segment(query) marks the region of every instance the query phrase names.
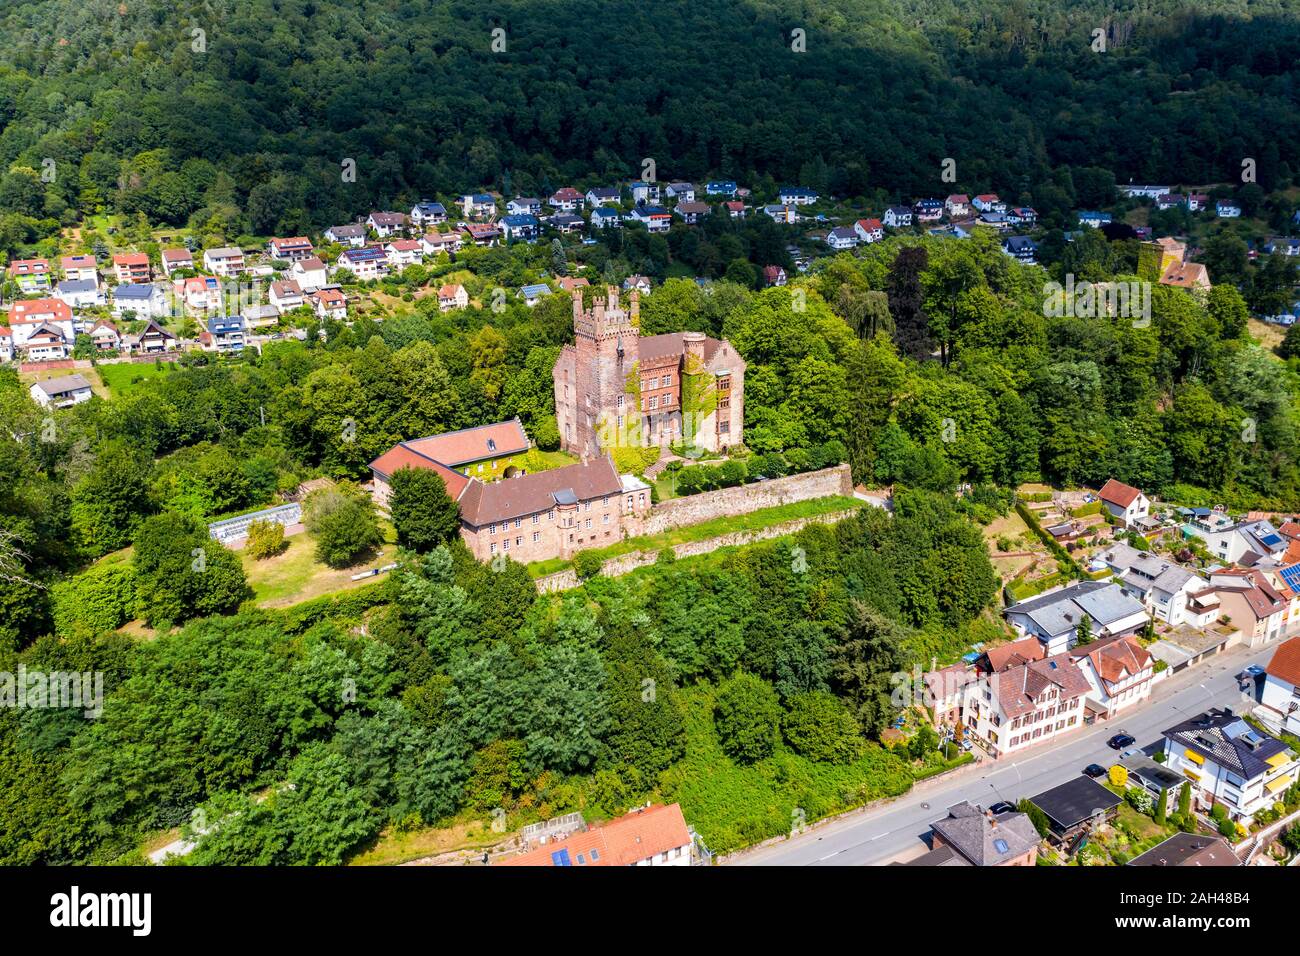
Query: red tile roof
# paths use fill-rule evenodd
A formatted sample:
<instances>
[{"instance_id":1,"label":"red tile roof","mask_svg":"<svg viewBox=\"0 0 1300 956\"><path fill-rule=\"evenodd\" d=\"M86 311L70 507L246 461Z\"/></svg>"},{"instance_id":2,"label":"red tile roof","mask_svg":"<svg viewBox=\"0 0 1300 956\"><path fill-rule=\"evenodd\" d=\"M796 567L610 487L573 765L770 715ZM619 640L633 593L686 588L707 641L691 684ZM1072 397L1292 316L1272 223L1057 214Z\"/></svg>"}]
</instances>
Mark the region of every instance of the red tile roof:
<instances>
[{"instance_id":1,"label":"red tile roof","mask_svg":"<svg viewBox=\"0 0 1300 956\"><path fill-rule=\"evenodd\" d=\"M1139 489L1129 486L1114 479L1109 479L1098 493L1102 501L1116 504L1123 508L1127 508L1141 493Z\"/></svg>"},{"instance_id":2,"label":"red tile roof","mask_svg":"<svg viewBox=\"0 0 1300 956\"><path fill-rule=\"evenodd\" d=\"M1300 686L1300 636L1289 640L1280 645L1265 668L1266 673L1294 686Z\"/></svg>"},{"instance_id":3,"label":"red tile roof","mask_svg":"<svg viewBox=\"0 0 1300 956\"><path fill-rule=\"evenodd\" d=\"M570 865L629 866L674 849L691 845L691 837L678 803L668 805L657 805L634 811L615 820L540 846L526 853L502 860L498 865L517 866L556 866L554 855L566 850Z\"/></svg>"},{"instance_id":4,"label":"red tile roof","mask_svg":"<svg viewBox=\"0 0 1300 956\"><path fill-rule=\"evenodd\" d=\"M10 307L8 315L10 324L55 321L72 321L72 309L62 300L51 298L39 299L15 301Z\"/></svg>"},{"instance_id":5,"label":"red tile roof","mask_svg":"<svg viewBox=\"0 0 1300 956\"><path fill-rule=\"evenodd\" d=\"M1152 664L1152 656L1131 636L1104 644L1084 654L1092 663L1099 676L1109 684L1115 684L1144 670Z\"/></svg>"},{"instance_id":6,"label":"red tile roof","mask_svg":"<svg viewBox=\"0 0 1300 956\"><path fill-rule=\"evenodd\" d=\"M411 449L404 444L400 444L390 449L378 458L371 462L369 466L376 475L389 481L395 472L403 468L420 468L436 471L443 479L448 493L454 500L458 499L470 482L465 476Z\"/></svg>"},{"instance_id":7,"label":"red tile roof","mask_svg":"<svg viewBox=\"0 0 1300 956\"><path fill-rule=\"evenodd\" d=\"M1046 655L1045 648L1036 637L1027 637L989 649L985 653L991 673L999 673L1012 667L1043 659Z\"/></svg>"},{"instance_id":8,"label":"red tile roof","mask_svg":"<svg viewBox=\"0 0 1300 956\"><path fill-rule=\"evenodd\" d=\"M149 256L144 253L127 253L113 256L114 265L132 266L149 265Z\"/></svg>"}]
</instances>

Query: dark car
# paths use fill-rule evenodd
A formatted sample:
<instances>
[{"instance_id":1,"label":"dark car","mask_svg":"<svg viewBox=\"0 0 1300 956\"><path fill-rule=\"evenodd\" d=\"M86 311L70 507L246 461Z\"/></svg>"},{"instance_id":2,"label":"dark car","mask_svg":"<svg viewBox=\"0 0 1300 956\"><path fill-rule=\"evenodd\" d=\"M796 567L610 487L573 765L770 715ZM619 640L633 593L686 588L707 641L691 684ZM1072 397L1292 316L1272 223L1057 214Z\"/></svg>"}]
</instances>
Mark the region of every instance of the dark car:
<instances>
[{"instance_id":1,"label":"dark car","mask_svg":"<svg viewBox=\"0 0 1300 956\"><path fill-rule=\"evenodd\" d=\"M1083 773L1091 778L1097 778L1107 775L1107 770L1103 766L1093 763L1084 768Z\"/></svg>"},{"instance_id":2,"label":"dark car","mask_svg":"<svg viewBox=\"0 0 1300 956\"><path fill-rule=\"evenodd\" d=\"M1127 733L1121 732L1109 739L1108 746L1116 750L1120 750L1129 746L1135 743L1135 738Z\"/></svg>"},{"instance_id":3,"label":"dark car","mask_svg":"<svg viewBox=\"0 0 1300 956\"><path fill-rule=\"evenodd\" d=\"M988 808L989 812L995 816L1015 811L1015 805L1005 801L993 804Z\"/></svg>"}]
</instances>

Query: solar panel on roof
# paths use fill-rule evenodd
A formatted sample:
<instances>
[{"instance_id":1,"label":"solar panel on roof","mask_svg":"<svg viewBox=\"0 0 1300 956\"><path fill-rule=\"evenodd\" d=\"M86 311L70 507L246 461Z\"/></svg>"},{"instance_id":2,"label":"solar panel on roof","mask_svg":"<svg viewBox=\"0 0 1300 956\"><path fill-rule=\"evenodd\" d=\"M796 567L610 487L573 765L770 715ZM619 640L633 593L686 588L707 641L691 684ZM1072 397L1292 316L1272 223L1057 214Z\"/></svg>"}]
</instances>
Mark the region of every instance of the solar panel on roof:
<instances>
[{"instance_id":1,"label":"solar panel on roof","mask_svg":"<svg viewBox=\"0 0 1300 956\"><path fill-rule=\"evenodd\" d=\"M553 865L558 866L572 866L567 847L551 853L551 857Z\"/></svg>"},{"instance_id":2,"label":"solar panel on roof","mask_svg":"<svg viewBox=\"0 0 1300 956\"><path fill-rule=\"evenodd\" d=\"M1270 547L1279 546L1282 542L1282 538L1275 534L1270 534L1261 538L1262 543Z\"/></svg>"}]
</instances>

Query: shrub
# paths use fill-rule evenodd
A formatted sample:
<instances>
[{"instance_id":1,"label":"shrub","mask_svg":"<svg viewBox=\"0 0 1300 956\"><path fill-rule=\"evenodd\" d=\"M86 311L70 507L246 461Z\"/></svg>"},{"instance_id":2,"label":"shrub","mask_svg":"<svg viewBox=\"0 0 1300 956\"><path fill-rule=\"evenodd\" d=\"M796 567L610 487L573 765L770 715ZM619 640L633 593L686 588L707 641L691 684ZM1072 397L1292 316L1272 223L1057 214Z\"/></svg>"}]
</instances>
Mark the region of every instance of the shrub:
<instances>
[{"instance_id":1,"label":"shrub","mask_svg":"<svg viewBox=\"0 0 1300 956\"><path fill-rule=\"evenodd\" d=\"M1140 788L1133 788L1126 792L1125 799L1134 810L1140 813L1150 815L1155 805L1155 801L1152 796L1147 790Z\"/></svg>"},{"instance_id":2,"label":"shrub","mask_svg":"<svg viewBox=\"0 0 1300 956\"><path fill-rule=\"evenodd\" d=\"M714 717L721 746L726 753L738 762L750 763L772 755L776 743L776 729L781 719L781 708L775 690L759 677L741 672L721 685L716 701Z\"/></svg>"},{"instance_id":3,"label":"shrub","mask_svg":"<svg viewBox=\"0 0 1300 956\"><path fill-rule=\"evenodd\" d=\"M316 558L323 563L336 568L349 566L383 542L373 503L369 497L354 487L340 485L333 488L321 489L308 496L305 509L305 523L316 542Z\"/></svg>"},{"instance_id":4,"label":"shrub","mask_svg":"<svg viewBox=\"0 0 1300 956\"><path fill-rule=\"evenodd\" d=\"M796 753L818 762L848 763L858 758L863 751L864 743L856 721L838 698L828 692L816 691L791 697L788 711L782 720L782 728L786 741Z\"/></svg>"},{"instance_id":5,"label":"shrub","mask_svg":"<svg viewBox=\"0 0 1300 956\"><path fill-rule=\"evenodd\" d=\"M247 538L244 549L247 554L258 561L282 553L286 546L284 527L279 522L258 520L249 525Z\"/></svg>"},{"instance_id":6,"label":"shrub","mask_svg":"<svg viewBox=\"0 0 1300 956\"><path fill-rule=\"evenodd\" d=\"M574 559L574 566L579 579L587 580L600 574L603 566L603 560L595 550L584 550L578 552Z\"/></svg>"},{"instance_id":7,"label":"shrub","mask_svg":"<svg viewBox=\"0 0 1300 956\"><path fill-rule=\"evenodd\" d=\"M135 580L133 568L127 563L93 565L85 571L55 584L52 590L54 624L57 633L64 636L79 632L97 633L117 629L135 616Z\"/></svg>"}]
</instances>

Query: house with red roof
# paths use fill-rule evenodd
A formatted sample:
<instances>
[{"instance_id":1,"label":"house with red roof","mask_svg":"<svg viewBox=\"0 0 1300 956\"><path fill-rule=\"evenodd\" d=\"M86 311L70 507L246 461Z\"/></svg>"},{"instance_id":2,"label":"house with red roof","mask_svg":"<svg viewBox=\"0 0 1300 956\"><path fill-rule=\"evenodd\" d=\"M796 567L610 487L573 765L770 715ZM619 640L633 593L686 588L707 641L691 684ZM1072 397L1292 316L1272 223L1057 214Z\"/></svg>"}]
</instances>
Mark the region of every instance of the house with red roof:
<instances>
[{"instance_id":1,"label":"house with red roof","mask_svg":"<svg viewBox=\"0 0 1300 956\"><path fill-rule=\"evenodd\" d=\"M312 257L313 253L313 245L307 237L303 236L284 238L271 238L268 243L268 252L272 259L283 262L291 262Z\"/></svg>"},{"instance_id":2,"label":"house with red roof","mask_svg":"<svg viewBox=\"0 0 1300 956\"><path fill-rule=\"evenodd\" d=\"M1300 735L1300 637L1295 637L1281 644L1275 651L1265 669L1265 678L1261 694L1261 704L1276 714L1284 730L1290 733Z\"/></svg>"},{"instance_id":3,"label":"house with red roof","mask_svg":"<svg viewBox=\"0 0 1300 956\"><path fill-rule=\"evenodd\" d=\"M49 261L45 259L18 259L10 262L7 269L7 274L10 281L15 282L24 294L33 294L48 291L51 286Z\"/></svg>"},{"instance_id":4,"label":"house with red roof","mask_svg":"<svg viewBox=\"0 0 1300 956\"><path fill-rule=\"evenodd\" d=\"M516 866L690 866L693 835L687 826L679 804L647 805L609 822L593 826L585 826L561 839L549 840L519 855L503 859L497 865Z\"/></svg>"},{"instance_id":5,"label":"house with red roof","mask_svg":"<svg viewBox=\"0 0 1300 956\"><path fill-rule=\"evenodd\" d=\"M854 230L861 241L869 243L884 239L884 227L881 220L874 218L858 219L854 225Z\"/></svg>"},{"instance_id":6,"label":"house with red roof","mask_svg":"<svg viewBox=\"0 0 1300 956\"><path fill-rule=\"evenodd\" d=\"M160 256L163 272L169 277L178 270L194 270L193 255L190 250L183 248L162 249Z\"/></svg>"},{"instance_id":7,"label":"house with red roof","mask_svg":"<svg viewBox=\"0 0 1300 956\"><path fill-rule=\"evenodd\" d=\"M116 279L119 284L125 284L146 283L150 281L151 275L150 261L148 255L144 253L126 253L113 256L113 263Z\"/></svg>"},{"instance_id":8,"label":"house with red roof","mask_svg":"<svg viewBox=\"0 0 1300 956\"><path fill-rule=\"evenodd\" d=\"M440 311L445 312L459 308L466 308L469 304L469 297L466 289L460 284L444 284L439 288L438 297Z\"/></svg>"},{"instance_id":9,"label":"house with red roof","mask_svg":"<svg viewBox=\"0 0 1300 956\"><path fill-rule=\"evenodd\" d=\"M1107 719L1149 698L1154 683L1154 658L1133 636L1126 636L1075 647L1070 653L1091 686L1085 704L1085 709L1103 719Z\"/></svg>"},{"instance_id":10,"label":"house with red roof","mask_svg":"<svg viewBox=\"0 0 1300 956\"><path fill-rule=\"evenodd\" d=\"M1099 497L1111 514L1122 521L1126 529L1131 529L1137 521L1149 517L1151 502L1140 490L1113 479L1109 479L1100 490Z\"/></svg>"}]
</instances>

